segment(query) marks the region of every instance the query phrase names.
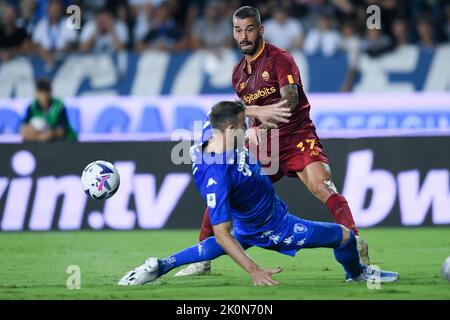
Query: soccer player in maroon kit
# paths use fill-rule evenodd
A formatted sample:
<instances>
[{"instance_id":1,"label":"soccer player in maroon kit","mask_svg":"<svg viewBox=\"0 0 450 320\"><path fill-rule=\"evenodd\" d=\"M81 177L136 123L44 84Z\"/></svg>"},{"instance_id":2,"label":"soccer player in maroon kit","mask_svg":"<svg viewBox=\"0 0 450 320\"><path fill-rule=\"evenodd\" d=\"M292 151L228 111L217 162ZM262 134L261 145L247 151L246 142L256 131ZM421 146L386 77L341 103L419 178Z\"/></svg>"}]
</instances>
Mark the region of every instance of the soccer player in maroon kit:
<instances>
[{"instance_id":1,"label":"soccer player in maroon kit","mask_svg":"<svg viewBox=\"0 0 450 320\"><path fill-rule=\"evenodd\" d=\"M238 9L233 16L233 34L239 48L244 55L233 71L232 84L236 94L247 104L246 117L256 119L251 130L252 141L258 141L259 131L263 129L273 128L273 124L258 115L258 106L268 106L284 100L292 115L287 123L281 121L275 134L279 142L279 151L271 152L271 135L274 131L268 132L267 139L258 142L267 144L267 153L270 158L278 157L279 165L278 172L270 176L272 184L285 176L297 178L301 180L315 197L325 204L336 222L352 230L357 237L358 248L361 262L366 265L370 264L367 243L360 237L347 201L344 196L340 195L333 183L328 159L324 153L314 125L310 117L310 106L302 85L299 70L293 58L287 51L267 43L263 39L264 27L261 23L259 12L255 7L244 6ZM176 276L198 275L210 272L210 261L192 264L178 272ZM206 209L199 237L200 242L214 234L210 223L208 209ZM255 154L266 167L271 165L261 158L257 148ZM250 142L250 151L254 150Z\"/></svg>"}]
</instances>

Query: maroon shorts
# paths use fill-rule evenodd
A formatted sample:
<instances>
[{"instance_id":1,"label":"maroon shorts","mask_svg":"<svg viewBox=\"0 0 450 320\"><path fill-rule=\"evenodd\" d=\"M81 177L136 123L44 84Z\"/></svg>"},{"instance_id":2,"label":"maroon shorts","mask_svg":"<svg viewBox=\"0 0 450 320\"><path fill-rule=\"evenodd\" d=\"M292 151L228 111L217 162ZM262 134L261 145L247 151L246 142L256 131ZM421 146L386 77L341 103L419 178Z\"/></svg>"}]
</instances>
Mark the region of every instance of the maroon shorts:
<instances>
[{"instance_id":1,"label":"maroon shorts","mask_svg":"<svg viewBox=\"0 0 450 320\"><path fill-rule=\"evenodd\" d=\"M296 172L301 172L309 164L317 161L329 164L328 159L322 149L322 146L318 137L315 131L307 131L305 132L300 132L288 135L284 135L278 138L279 144L278 150L276 148L271 148L271 142L267 143L267 151L260 147L257 148L257 157L262 163L273 184L284 176L293 177L298 177ZM254 150L250 146L250 150L255 154ZM275 163L278 159L278 165Z\"/></svg>"}]
</instances>

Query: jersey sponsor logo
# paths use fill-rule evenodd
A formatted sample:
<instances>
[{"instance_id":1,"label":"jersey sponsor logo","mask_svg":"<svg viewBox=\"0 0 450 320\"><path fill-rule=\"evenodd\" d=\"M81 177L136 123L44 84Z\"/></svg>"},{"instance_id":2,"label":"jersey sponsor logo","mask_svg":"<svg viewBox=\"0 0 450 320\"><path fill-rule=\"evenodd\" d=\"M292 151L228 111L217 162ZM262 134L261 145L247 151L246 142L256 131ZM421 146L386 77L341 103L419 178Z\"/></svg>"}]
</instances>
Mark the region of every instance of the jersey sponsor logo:
<instances>
[{"instance_id":1,"label":"jersey sponsor logo","mask_svg":"<svg viewBox=\"0 0 450 320\"><path fill-rule=\"evenodd\" d=\"M217 183L213 178L209 178L208 182L207 183L207 187L209 187L215 184L217 184Z\"/></svg>"},{"instance_id":2,"label":"jersey sponsor logo","mask_svg":"<svg viewBox=\"0 0 450 320\"><path fill-rule=\"evenodd\" d=\"M269 80L270 77L268 71L263 71L261 75L262 77L265 81Z\"/></svg>"},{"instance_id":3,"label":"jersey sponsor logo","mask_svg":"<svg viewBox=\"0 0 450 320\"><path fill-rule=\"evenodd\" d=\"M303 233L307 231L307 227L305 225L298 223L297 222L294 226L294 232L297 233Z\"/></svg>"},{"instance_id":4,"label":"jersey sponsor logo","mask_svg":"<svg viewBox=\"0 0 450 320\"><path fill-rule=\"evenodd\" d=\"M216 194L214 193L211 193L207 194L207 206L211 208L215 208L216 206Z\"/></svg>"},{"instance_id":5,"label":"jersey sponsor logo","mask_svg":"<svg viewBox=\"0 0 450 320\"><path fill-rule=\"evenodd\" d=\"M254 101L262 97L264 97L272 94L276 92L277 91L275 87L273 86L269 88L267 87L263 87L265 88L260 89L254 93L252 93L243 96L243 99L248 106L250 104Z\"/></svg>"},{"instance_id":6,"label":"jersey sponsor logo","mask_svg":"<svg viewBox=\"0 0 450 320\"><path fill-rule=\"evenodd\" d=\"M239 157L238 170L240 173L241 171L244 176L250 176L252 175L252 171L251 171L249 166L246 162L247 150L247 148L239 153Z\"/></svg>"}]
</instances>

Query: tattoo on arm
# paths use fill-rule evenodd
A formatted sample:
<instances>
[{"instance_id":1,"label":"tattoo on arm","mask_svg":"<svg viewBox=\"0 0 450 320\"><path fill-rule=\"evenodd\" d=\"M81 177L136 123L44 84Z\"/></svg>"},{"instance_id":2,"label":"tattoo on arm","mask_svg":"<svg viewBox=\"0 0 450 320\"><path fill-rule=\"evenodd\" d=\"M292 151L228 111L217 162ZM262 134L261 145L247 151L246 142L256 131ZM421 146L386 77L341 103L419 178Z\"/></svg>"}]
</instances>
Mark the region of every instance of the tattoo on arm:
<instances>
[{"instance_id":1,"label":"tattoo on arm","mask_svg":"<svg viewBox=\"0 0 450 320\"><path fill-rule=\"evenodd\" d=\"M295 84L287 84L280 89L281 99L282 100L287 100L287 102L286 106L290 108L291 111L295 109L297 107L299 100L298 86Z\"/></svg>"}]
</instances>

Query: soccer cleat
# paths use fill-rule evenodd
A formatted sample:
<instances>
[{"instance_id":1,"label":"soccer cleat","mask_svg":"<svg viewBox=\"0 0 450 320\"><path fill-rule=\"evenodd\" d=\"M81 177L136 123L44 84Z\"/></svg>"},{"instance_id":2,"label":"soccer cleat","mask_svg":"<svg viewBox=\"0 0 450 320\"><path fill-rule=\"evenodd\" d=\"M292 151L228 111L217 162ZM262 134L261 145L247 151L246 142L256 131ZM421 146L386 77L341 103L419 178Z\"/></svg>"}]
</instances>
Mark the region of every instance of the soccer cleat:
<instances>
[{"instance_id":1,"label":"soccer cleat","mask_svg":"<svg viewBox=\"0 0 450 320\"><path fill-rule=\"evenodd\" d=\"M175 274L176 277L181 276L194 276L205 275L209 275L211 270L211 261L203 261L201 262L193 263L189 265Z\"/></svg>"},{"instance_id":2,"label":"soccer cleat","mask_svg":"<svg viewBox=\"0 0 450 320\"><path fill-rule=\"evenodd\" d=\"M369 282L367 281L374 282L385 283L394 282L398 280L399 276L398 272L388 271L372 268L371 266L368 266L363 269L362 274L355 278L351 278L348 274L345 282Z\"/></svg>"},{"instance_id":3,"label":"soccer cleat","mask_svg":"<svg viewBox=\"0 0 450 320\"><path fill-rule=\"evenodd\" d=\"M355 236L357 244L357 248L359 255L361 265L362 264L366 266L370 265L370 260L368 252L368 245L366 241L359 236Z\"/></svg>"},{"instance_id":4,"label":"soccer cleat","mask_svg":"<svg viewBox=\"0 0 450 320\"><path fill-rule=\"evenodd\" d=\"M153 257L149 257L144 263L144 264L130 271L123 277L119 280L118 285L124 286L131 285L143 285L149 282L153 281L159 277L158 271L159 267L158 263L158 259Z\"/></svg>"}]
</instances>

